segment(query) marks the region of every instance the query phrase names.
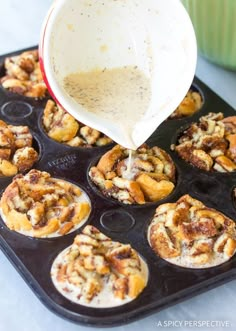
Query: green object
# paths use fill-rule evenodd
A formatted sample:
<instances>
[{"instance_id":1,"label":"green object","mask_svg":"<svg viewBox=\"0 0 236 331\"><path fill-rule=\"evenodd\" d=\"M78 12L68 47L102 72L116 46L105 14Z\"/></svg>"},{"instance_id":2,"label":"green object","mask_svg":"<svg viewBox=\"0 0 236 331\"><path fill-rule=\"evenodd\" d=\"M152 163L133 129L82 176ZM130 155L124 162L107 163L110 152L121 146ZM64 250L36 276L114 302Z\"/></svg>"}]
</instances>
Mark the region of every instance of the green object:
<instances>
[{"instance_id":1,"label":"green object","mask_svg":"<svg viewBox=\"0 0 236 331\"><path fill-rule=\"evenodd\" d=\"M199 52L209 60L225 67L236 70L236 0L182 0L182 1L190 16L194 26L197 39L198 47Z\"/></svg>"}]
</instances>

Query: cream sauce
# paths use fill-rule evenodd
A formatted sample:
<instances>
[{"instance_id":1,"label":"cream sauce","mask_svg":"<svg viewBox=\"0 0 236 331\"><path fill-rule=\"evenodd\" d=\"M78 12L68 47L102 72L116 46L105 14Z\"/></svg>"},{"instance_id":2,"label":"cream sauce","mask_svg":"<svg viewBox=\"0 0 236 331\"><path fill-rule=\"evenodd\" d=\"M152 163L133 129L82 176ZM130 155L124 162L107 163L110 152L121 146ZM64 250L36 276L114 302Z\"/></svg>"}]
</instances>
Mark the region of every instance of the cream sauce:
<instances>
[{"instance_id":1,"label":"cream sauce","mask_svg":"<svg viewBox=\"0 0 236 331\"><path fill-rule=\"evenodd\" d=\"M132 164L133 163L132 160L132 150L129 150L129 154L127 166L127 173L129 174L131 172Z\"/></svg>"},{"instance_id":2,"label":"cream sauce","mask_svg":"<svg viewBox=\"0 0 236 331\"><path fill-rule=\"evenodd\" d=\"M64 88L69 95L78 103L82 105L86 110L97 115L102 119L105 119L111 121L124 128L124 131L130 138L136 123L140 121L148 109L151 98L151 80L136 66L127 66L110 69L106 68L103 70L95 70L87 72L72 73L64 78Z\"/></svg>"},{"instance_id":3,"label":"cream sauce","mask_svg":"<svg viewBox=\"0 0 236 331\"><path fill-rule=\"evenodd\" d=\"M181 256L176 257L172 258L166 258L165 260L171 263L179 266L188 268L197 269L208 268L220 265L220 264L224 263L230 259L231 258L227 256L222 253L213 252L213 255L210 261L206 263L198 264L194 263L189 255L189 251L185 250L183 250Z\"/></svg>"},{"instance_id":4,"label":"cream sauce","mask_svg":"<svg viewBox=\"0 0 236 331\"><path fill-rule=\"evenodd\" d=\"M77 196L74 196L74 201L71 203L83 203L85 202L89 204L91 208L91 202L87 194L79 187L80 191L81 191L81 195ZM72 228L67 234L68 234L75 231L84 225L88 219L90 214L90 212L89 211L88 215ZM34 235L33 230L28 230L28 231L20 229L21 230L14 230L26 236L34 237ZM52 238L62 236L59 232L60 231L57 231L44 236L42 237L45 238ZM4 223L7 224L7 215L5 215L1 207L0 209L0 215ZM60 182L65 182L66 184L69 182L60 179ZM76 187L78 187L77 186L71 183L70 184L72 185Z\"/></svg>"},{"instance_id":5,"label":"cream sauce","mask_svg":"<svg viewBox=\"0 0 236 331\"><path fill-rule=\"evenodd\" d=\"M125 304L135 299L126 296L123 300L115 297L112 290L112 283L109 279L109 277L104 277L103 287L101 291L89 302L85 300L84 296L82 294L81 287L73 285L67 281L61 282L57 281L57 275L60 264L61 265L67 264L68 262L66 257L71 247L69 246L57 256L52 265L51 271L51 275L53 283L57 290L64 296L71 301L88 307L101 308L109 308L119 306ZM147 284L148 278L148 269L147 265L143 259L139 256L141 264L141 272Z\"/></svg>"},{"instance_id":6,"label":"cream sauce","mask_svg":"<svg viewBox=\"0 0 236 331\"><path fill-rule=\"evenodd\" d=\"M206 263L198 264L194 263L191 259L191 257L189 253L189 248L185 246L182 243L181 251L181 255L176 257L170 258L162 258L172 264L183 267L187 268L198 269L208 268L220 265L224 263L230 259L230 257L226 256L224 253L212 252L212 257L210 261ZM152 225L152 222L148 229L147 236L148 241L150 246L152 247L150 239L150 233Z\"/></svg>"},{"instance_id":7,"label":"cream sauce","mask_svg":"<svg viewBox=\"0 0 236 331\"><path fill-rule=\"evenodd\" d=\"M136 176L139 171L138 169L133 166L136 158L133 155L133 151L131 150L129 150L129 156L124 161L124 167L121 168L121 172L122 178L128 179L129 180L133 180L135 176Z\"/></svg>"}]
</instances>

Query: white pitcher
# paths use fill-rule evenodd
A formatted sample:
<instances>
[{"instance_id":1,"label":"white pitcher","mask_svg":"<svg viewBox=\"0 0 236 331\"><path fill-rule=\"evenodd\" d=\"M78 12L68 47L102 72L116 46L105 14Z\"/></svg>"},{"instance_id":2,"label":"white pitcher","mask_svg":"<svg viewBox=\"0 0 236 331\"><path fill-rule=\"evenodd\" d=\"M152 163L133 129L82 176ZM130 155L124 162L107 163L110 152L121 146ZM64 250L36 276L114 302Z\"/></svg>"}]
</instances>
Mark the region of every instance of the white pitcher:
<instances>
[{"instance_id":1,"label":"white pitcher","mask_svg":"<svg viewBox=\"0 0 236 331\"><path fill-rule=\"evenodd\" d=\"M41 68L50 93L59 104L79 121L102 132L124 147L134 149L141 145L168 116L172 113L182 100L187 92L192 82L195 71L197 55L196 39L192 25L187 13L179 0L57 0L53 5L44 23L40 46L40 54ZM124 66L137 66L150 78L151 86L151 99L145 114L134 126L130 135L125 132L125 128L114 121L104 120L99 115L90 112L66 93L63 83L64 78L71 73L91 71L95 69L125 67ZM132 100L129 101L132 107Z\"/></svg>"}]
</instances>

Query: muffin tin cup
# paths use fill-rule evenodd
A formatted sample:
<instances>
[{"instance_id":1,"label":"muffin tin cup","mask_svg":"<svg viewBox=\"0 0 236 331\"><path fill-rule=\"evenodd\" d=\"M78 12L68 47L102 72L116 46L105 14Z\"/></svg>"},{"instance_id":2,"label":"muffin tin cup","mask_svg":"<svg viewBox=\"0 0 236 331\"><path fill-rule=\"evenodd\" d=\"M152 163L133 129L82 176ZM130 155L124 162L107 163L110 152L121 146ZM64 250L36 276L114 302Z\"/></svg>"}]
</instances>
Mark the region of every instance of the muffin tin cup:
<instances>
[{"instance_id":1,"label":"muffin tin cup","mask_svg":"<svg viewBox=\"0 0 236 331\"><path fill-rule=\"evenodd\" d=\"M143 204L136 204L138 203L132 204L126 204L119 200L105 195L103 193L100 189L92 180L89 175L89 172L92 167L97 165L100 159L105 153L105 152L100 155L94 157L88 167L87 172L87 180L91 187L97 195L101 197L107 201L108 203L112 202L113 203L129 210L136 209L145 209L158 206L156 205L158 204L165 203L169 199L173 196L174 196L177 189L181 182L181 180L178 175L178 168L175 164L175 179L174 184L175 186L172 192L167 196L160 200L153 202L148 201ZM111 146L109 150L113 148Z\"/></svg>"},{"instance_id":2,"label":"muffin tin cup","mask_svg":"<svg viewBox=\"0 0 236 331\"><path fill-rule=\"evenodd\" d=\"M10 93L0 87L0 118L12 124L21 125L27 125L40 145L41 157L34 167L42 171L47 171L54 177L62 178L79 186L88 194L92 204L92 211L85 225L91 224L113 240L129 244L142 256L149 269L149 279L146 287L136 299L124 305L112 308L91 308L73 303L61 295L53 285L50 275L50 270L53 262L57 255L67 247L71 245L75 236L81 229L76 230L62 237L41 239L28 237L8 229L0 218L0 247L7 257L41 301L52 311L58 315L76 323L101 327L125 324L161 310L188 298L234 279L236 275L236 256L220 266L204 269L192 269L175 266L160 258L154 253L148 243L147 236L147 229L157 206L165 202L175 202L178 198L187 193L200 200L209 207L215 208L231 218L236 220L236 211L233 196L233 190L236 186L236 174L227 174L207 173L191 166L179 158L176 152L170 150L170 146L176 136L178 129L198 120L201 116L213 111L222 111L225 116L234 115L235 111L195 77L193 84L202 92L204 100L203 108L189 118L174 120L165 120L147 142L151 146L156 145L170 154L176 166L177 172L177 183L174 192L164 199L155 203L148 203L144 206L132 205L125 205L113 199L109 200L98 191L88 177L89 167L112 146L89 148L76 148L60 144L47 137L43 131L41 123L42 113L47 99L37 100ZM0 178L0 189L2 193L13 178ZM23 50L7 55L11 56L21 53ZM17 114L17 107L21 108L21 114ZM1 56L0 63L3 63L5 56ZM26 108L30 110L27 114Z\"/></svg>"},{"instance_id":3,"label":"muffin tin cup","mask_svg":"<svg viewBox=\"0 0 236 331\"><path fill-rule=\"evenodd\" d=\"M190 119L191 118L195 115L197 115L199 111L203 108L205 103L205 99L203 91L201 90L199 86L198 86L193 82L191 86L191 90L194 92L196 92L200 94L202 102L201 107L191 115L187 116L180 117L174 118L170 118L169 116L167 120L180 121L186 118Z\"/></svg>"},{"instance_id":4,"label":"muffin tin cup","mask_svg":"<svg viewBox=\"0 0 236 331\"><path fill-rule=\"evenodd\" d=\"M113 142L111 142L105 145L101 146L95 146L97 145L91 146L71 146L69 145L65 142L62 143L55 140L49 137L43 125L43 111L45 109L40 110L40 115L38 119L38 127L41 133L41 136L44 136L44 140L48 140L55 145L55 150L56 148L60 148L61 149L64 145L65 153L67 149L77 151L82 151L86 150L89 151L90 149L93 150L93 155L95 151L95 150L99 153L103 151L105 152L105 151L110 149L116 144Z\"/></svg>"}]
</instances>

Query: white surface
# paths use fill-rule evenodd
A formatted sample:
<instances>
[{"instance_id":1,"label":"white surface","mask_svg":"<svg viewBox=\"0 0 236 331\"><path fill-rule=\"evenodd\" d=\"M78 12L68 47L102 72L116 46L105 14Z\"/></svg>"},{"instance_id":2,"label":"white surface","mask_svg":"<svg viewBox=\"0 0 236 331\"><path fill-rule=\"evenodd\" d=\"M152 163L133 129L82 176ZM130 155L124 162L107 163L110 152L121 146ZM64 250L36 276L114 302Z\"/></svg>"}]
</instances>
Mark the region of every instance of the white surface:
<instances>
[{"instance_id":1,"label":"white surface","mask_svg":"<svg viewBox=\"0 0 236 331\"><path fill-rule=\"evenodd\" d=\"M103 132L119 144L130 149L135 149L146 141L151 134L164 119L170 115L183 99L192 81L196 66L197 54L195 34L189 17L182 4L175 0L125 0L114 1L106 0L96 2L90 0L78 2L74 0L58 0L50 12L49 17L45 22L44 38L41 42L41 55L44 61L44 69L49 85L58 101L66 110L83 123ZM130 127L122 125L112 117L104 116L101 121L101 113L89 111L67 93L64 87L64 78L73 73L106 68L122 68L126 66L137 66L149 78L151 85L151 98L145 106L145 115ZM141 102L129 99L129 108L134 114ZM116 105L117 100L115 94L112 104ZM105 44L106 51L103 50Z\"/></svg>"},{"instance_id":2,"label":"white surface","mask_svg":"<svg viewBox=\"0 0 236 331\"><path fill-rule=\"evenodd\" d=\"M87 328L75 325L56 316L45 308L31 291L11 265L4 255L0 252L0 331L77 331L96 330L93 328ZM164 321L175 321L179 323L186 321L220 321L223 323L229 322L229 327L210 328L202 327L196 329L205 330L236 330L236 316L235 312L236 304L236 281L232 281L226 285L222 286L156 314L144 319L126 326L116 328L112 329L118 331L124 330L131 331L151 330L169 330L180 329L180 327L170 328L164 327ZM37 0L0 0L0 53L4 53L35 44L38 42L40 27L42 21L51 1L47 0L35 1ZM197 76L205 82L236 109L236 73L226 71L209 63L203 59L199 58L197 69ZM196 328L188 327L181 328L181 330L193 330Z\"/></svg>"}]
</instances>

